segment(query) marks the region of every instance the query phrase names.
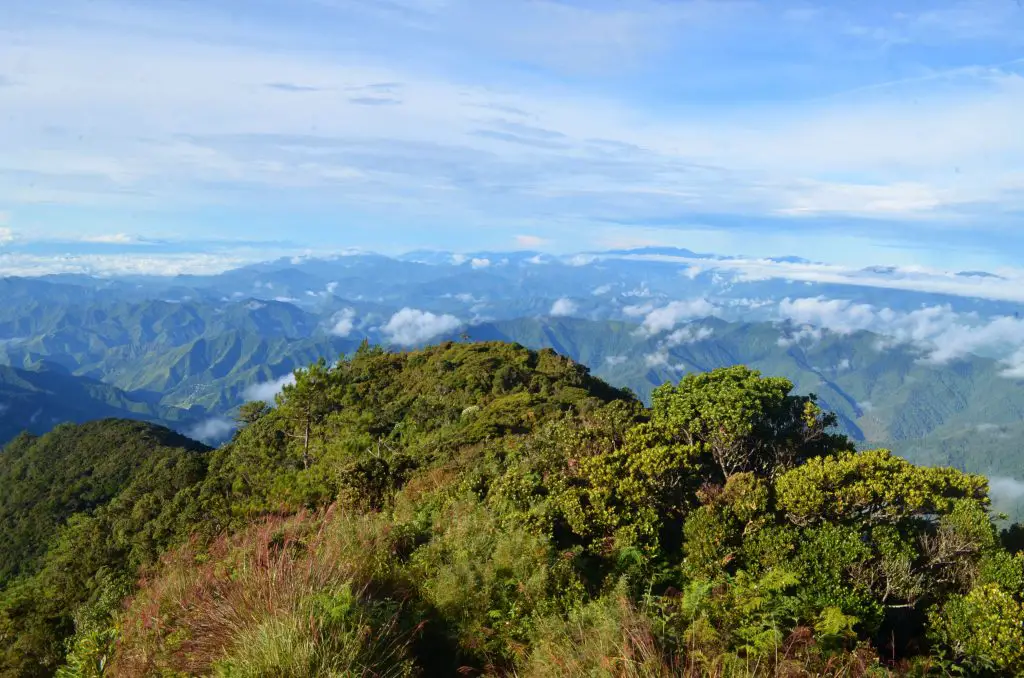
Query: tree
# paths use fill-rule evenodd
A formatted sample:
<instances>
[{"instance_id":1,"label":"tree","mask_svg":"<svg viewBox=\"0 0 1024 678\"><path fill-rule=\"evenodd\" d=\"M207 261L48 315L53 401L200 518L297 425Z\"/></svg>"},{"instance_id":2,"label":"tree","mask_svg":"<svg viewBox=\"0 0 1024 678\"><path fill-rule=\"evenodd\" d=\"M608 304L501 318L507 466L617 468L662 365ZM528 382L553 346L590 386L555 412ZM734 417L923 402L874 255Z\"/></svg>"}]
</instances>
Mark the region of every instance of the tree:
<instances>
[{"instance_id":1,"label":"tree","mask_svg":"<svg viewBox=\"0 0 1024 678\"><path fill-rule=\"evenodd\" d=\"M883 449L856 453L848 452L833 457L812 459L803 465L780 476L776 482L777 504L790 521L798 525L808 525L826 522L857 524L869 527L881 524L902 524L911 519L930 519L951 512L960 499L971 499L987 505L987 482L984 477L964 473L952 468L917 467Z\"/></svg>"},{"instance_id":2,"label":"tree","mask_svg":"<svg viewBox=\"0 0 1024 678\"><path fill-rule=\"evenodd\" d=\"M308 368L295 371L295 384L285 386L277 398L279 409L284 417L293 424L293 430L287 434L302 441L302 457L303 467L308 469L312 459L310 449L315 427L323 422L326 417L334 408L335 400L331 398L330 392L332 369L328 367L325 358L318 361Z\"/></svg>"},{"instance_id":3,"label":"tree","mask_svg":"<svg viewBox=\"0 0 1024 678\"><path fill-rule=\"evenodd\" d=\"M794 467L807 459L853 447L844 436L828 432L838 422L834 414L824 412L817 406L815 396L792 396L793 384L784 378L762 377L759 372L742 366L735 366L701 374L689 374L675 387L665 384L653 393L653 421L671 431L679 441L691 446L696 446L709 454L725 479L736 473L751 471L769 477Z\"/></svg>"},{"instance_id":4,"label":"tree","mask_svg":"<svg viewBox=\"0 0 1024 678\"><path fill-rule=\"evenodd\" d=\"M242 405L235 420L243 427L253 424L264 416L270 413L271 409L270 405L263 401L252 401Z\"/></svg>"}]
</instances>

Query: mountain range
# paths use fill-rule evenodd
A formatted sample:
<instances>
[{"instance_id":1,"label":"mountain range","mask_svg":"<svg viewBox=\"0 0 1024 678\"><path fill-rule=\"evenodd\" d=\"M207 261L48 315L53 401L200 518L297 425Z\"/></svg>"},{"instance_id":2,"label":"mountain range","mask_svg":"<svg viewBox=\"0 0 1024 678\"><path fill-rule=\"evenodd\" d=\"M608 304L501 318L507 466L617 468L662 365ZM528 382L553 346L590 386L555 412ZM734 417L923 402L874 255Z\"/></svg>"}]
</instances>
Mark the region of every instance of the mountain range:
<instances>
[{"instance_id":1,"label":"mountain range","mask_svg":"<svg viewBox=\"0 0 1024 678\"><path fill-rule=\"evenodd\" d=\"M749 261L662 247L557 257L531 252L466 254L417 252L395 258L374 254L277 260L207 276L101 278L75 275L0 279L0 399L0 440L8 440L23 428L41 433L59 422L121 416L162 423L213 444L229 435L237 408L247 400L272 398L293 371L323 356L331 360L354 351L363 340L401 350L440 341L512 341L531 348L551 348L588 366L594 374L647 400L654 387L689 373L740 363L791 380L799 393L816 393L825 407L837 413L844 432L865 445L886 445L917 462L946 464L1004 479L1024 478L1024 457L1018 443L1024 430L1024 369L1015 372L1014 351L1024 352L1023 306L1004 285L985 297L954 284L1003 285L1003 276L963 271L929 278L888 266L847 272L839 283L832 271L820 281L800 279L823 265L787 256L756 264L776 273L752 275ZM892 287L882 287L879 278L894 279Z\"/></svg>"}]
</instances>

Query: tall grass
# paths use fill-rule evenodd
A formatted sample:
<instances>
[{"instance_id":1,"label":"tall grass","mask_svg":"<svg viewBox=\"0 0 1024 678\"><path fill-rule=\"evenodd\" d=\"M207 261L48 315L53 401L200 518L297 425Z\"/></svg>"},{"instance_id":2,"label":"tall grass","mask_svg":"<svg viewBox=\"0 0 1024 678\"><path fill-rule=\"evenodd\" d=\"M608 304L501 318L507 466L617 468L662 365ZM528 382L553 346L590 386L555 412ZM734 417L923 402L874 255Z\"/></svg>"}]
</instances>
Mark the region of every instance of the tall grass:
<instances>
[{"instance_id":1,"label":"tall grass","mask_svg":"<svg viewBox=\"0 0 1024 678\"><path fill-rule=\"evenodd\" d=\"M675 662L662 654L649 621L624 596L611 596L599 599L573 611L567 618L556 616L543 619L538 624L537 637L528 660L521 674L525 678L666 678L682 674Z\"/></svg>"},{"instance_id":2,"label":"tall grass","mask_svg":"<svg viewBox=\"0 0 1024 678\"><path fill-rule=\"evenodd\" d=\"M395 588L389 568L390 534L387 522L374 514L356 516L327 514L272 518L237 536L221 538L205 550L192 545L166 556L156 575L146 581L130 605L122 624L121 640L110 675L121 676L155 675L170 670L192 675L308 677L319 676L402 676L411 674L409 647L415 629L402 622L404 599L401 590Z\"/></svg>"}]
</instances>

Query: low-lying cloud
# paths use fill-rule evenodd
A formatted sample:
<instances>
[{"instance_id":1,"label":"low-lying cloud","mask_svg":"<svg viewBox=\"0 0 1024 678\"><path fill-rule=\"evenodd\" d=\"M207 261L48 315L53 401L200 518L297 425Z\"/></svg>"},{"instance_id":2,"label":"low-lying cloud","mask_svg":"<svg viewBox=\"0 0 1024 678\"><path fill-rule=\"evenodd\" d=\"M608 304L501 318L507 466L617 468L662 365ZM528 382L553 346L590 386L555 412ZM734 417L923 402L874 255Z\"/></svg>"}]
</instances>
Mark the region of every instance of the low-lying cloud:
<instances>
[{"instance_id":1,"label":"low-lying cloud","mask_svg":"<svg viewBox=\"0 0 1024 678\"><path fill-rule=\"evenodd\" d=\"M454 316L447 314L436 314L426 311L406 307L394 314L390 319L381 329L391 343L408 346L424 343L442 334L453 331L462 324L460 320Z\"/></svg>"},{"instance_id":2,"label":"low-lying cloud","mask_svg":"<svg viewBox=\"0 0 1024 678\"><path fill-rule=\"evenodd\" d=\"M705 298L698 298L690 300L674 301L664 306L647 312L641 325L640 333L648 336L652 336L674 328L680 323L685 320L713 315L717 311L716 307Z\"/></svg>"},{"instance_id":3,"label":"low-lying cloud","mask_svg":"<svg viewBox=\"0 0 1024 678\"><path fill-rule=\"evenodd\" d=\"M273 404L277 395L282 392L286 385L292 385L296 382L294 374L289 374L275 380L255 384L246 388L243 393L244 398L248 401L262 401Z\"/></svg>"},{"instance_id":4,"label":"low-lying cloud","mask_svg":"<svg viewBox=\"0 0 1024 678\"><path fill-rule=\"evenodd\" d=\"M557 317L564 316L570 316L576 313L578 309L577 304L567 297L563 297L554 302L550 310L549 315Z\"/></svg>"},{"instance_id":5,"label":"low-lying cloud","mask_svg":"<svg viewBox=\"0 0 1024 678\"><path fill-rule=\"evenodd\" d=\"M708 339L713 336L714 332L711 328L702 327L685 326L674 331L665 337L663 344L667 347L675 347L683 345L691 344Z\"/></svg>"},{"instance_id":6,"label":"low-lying cloud","mask_svg":"<svg viewBox=\"0 0 1024 678\"><path fill-rule=\"evenodd\" d=\"M602 258L678 263L687 266L685 275L689 276L695 266L698 270L692 274L717 271L730 279L743 281L782 280L824 284L853 285L864 287L943 294L965 297L1017 302L1024 302L1024 269L998 269L999 275L965 275L955 272L915 267L858 268L815 262L797 262L735 257L709 259L657 254L601 254Z\"/></svg>"},{"instance_id":7,"label":"low-lying cloud","mask_svg":"<svg viewBox=\"0 0 1024 678\"><path fill-rule=\"evenodd\" d=\"M349 336L353 330L355 325L355 310L351 308L346 308L336 314L332 319L333 325L330 331L332 335L343 338Z\"/></svg>"},{"instance_id":8,"label":"low-lying cloud","mask_svg":"<svg viewBox=\"0 0 1024 678\"><path fill-rule=\"evenodd\" d=\"M923 363L942 364L973 354L985 355L1003 360L1003 377L1024 378L1024 320L1015 317L1001 316L985 318L973 313L957 313L948 305L929 306L907 312L844 300L815 297L794 299L786 298L779 303L778 313L783 319L802 324L800 328L779 340L780 346L820 341L820 327L839 334L849 334L856 331L870 331L888 338L890 344L911 344L925 352Z\"/></svg>"},{"instance_id":9,"label":"low-lying cloud","mask_svg":"<svg viewBox=\"0 0 1024 678\"><path fill-rule=\"evenodd\" d=\"M989 480L989 491L992 498L1012 501L1024 498L1024 483L1016 479L1008 477L992 476Z\"/></svg>"},{"instance_id":10,"label":"low-lying cloud","mask_svg":"<svg viewBox=\"0 0 1024 678\"><path fill-rule=\"evenodd\" d=\"M221 417L214 417L201 422L193 426L186 431L186 435L191 438L209 444L215 444L223 441L229 437L235 429L235 423L228 419Z\"/></svg>"}]
</instances>

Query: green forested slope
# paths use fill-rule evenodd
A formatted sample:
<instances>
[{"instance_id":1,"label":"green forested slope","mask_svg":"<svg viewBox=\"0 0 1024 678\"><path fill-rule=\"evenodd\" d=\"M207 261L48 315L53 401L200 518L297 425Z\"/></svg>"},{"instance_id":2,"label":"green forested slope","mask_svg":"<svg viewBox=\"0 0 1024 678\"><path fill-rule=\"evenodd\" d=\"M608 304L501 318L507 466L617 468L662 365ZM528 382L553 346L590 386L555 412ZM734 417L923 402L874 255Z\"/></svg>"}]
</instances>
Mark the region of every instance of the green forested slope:
<instances>
[{"instance_id":1,"label":"green forested slope","mask_svg":"<svg viewBox=\"0 0 1024 678\"><path fill-rule=\"evenodd\" d=\"M90 514L124 492L136 478L154 473L159 466L172 466L175 473L182 470L178 465L201 464L202 455L208 448L166 429L137 421L109 419L78 425L65 424L40 437L24 433L5 447L0 458L0 538L4 545L0 560L0 584L20 573L32 572L58 527L74 514ZM184 475L189 476L195 472L189 469Z\"/></svg>"},{"instance_id":2,"label":"green forested slope","mask_svg":"<svg viewBox=\"0 0 1024 678\"><path fill-rule=\"evenodd\" d=\"M364 346L339 364L314 363L270 406L255 402L242 410L243 427L230 443L210 453L188 447L135 457L130 474L103 471L104 502L50 500L43 519L33 519L31 494L64 496L42 479L68 485L61 474L40 475L8 516L16 530L53 530L44 556L0 591L0 675L51 675L63 661L62 676L320 676L324 675L687 676L946 675L958 668L973 674L1013 675L1024 670L1024 563L1017 529L999 534L989 518L986 480L951 468L918 468L882 450L856 452L812 398L794 395L792 382L735 367L692 376L653 392L650 409L562 356L506 343L449 343L404 354ZM49 459L70 445L97 459L112 441L106 423L61 429L57 438L21 439L0 456L12 487L19 483L25 458ZM151 448L179 445L152 432Z\"/></svg>"}]
</instances>

